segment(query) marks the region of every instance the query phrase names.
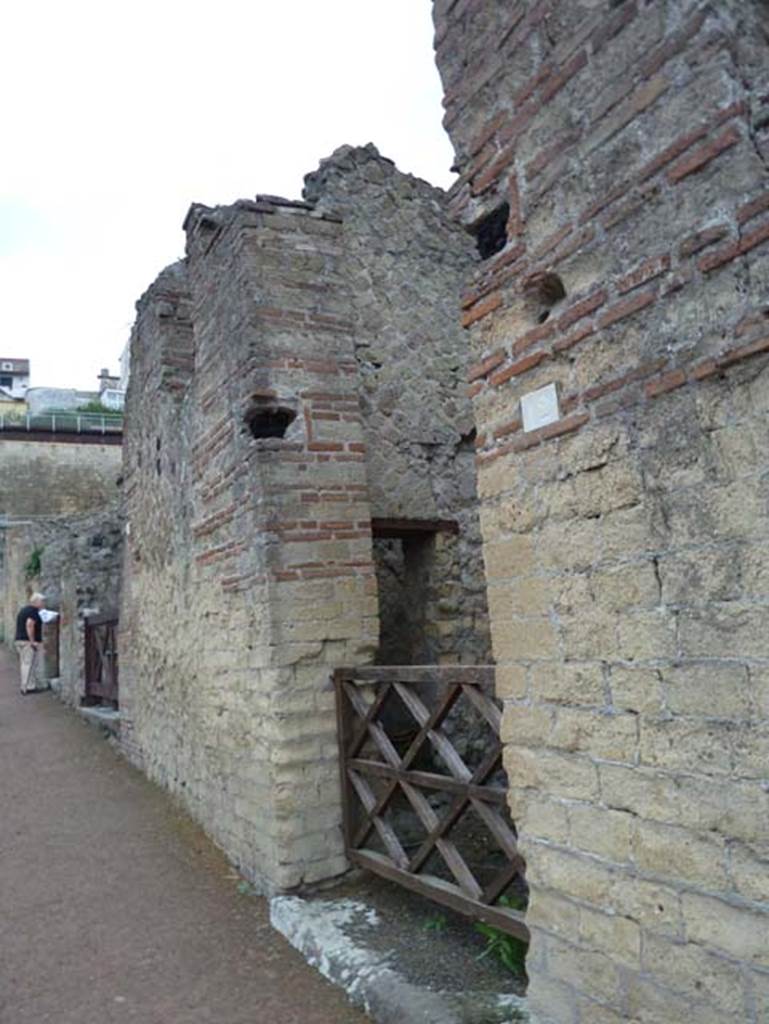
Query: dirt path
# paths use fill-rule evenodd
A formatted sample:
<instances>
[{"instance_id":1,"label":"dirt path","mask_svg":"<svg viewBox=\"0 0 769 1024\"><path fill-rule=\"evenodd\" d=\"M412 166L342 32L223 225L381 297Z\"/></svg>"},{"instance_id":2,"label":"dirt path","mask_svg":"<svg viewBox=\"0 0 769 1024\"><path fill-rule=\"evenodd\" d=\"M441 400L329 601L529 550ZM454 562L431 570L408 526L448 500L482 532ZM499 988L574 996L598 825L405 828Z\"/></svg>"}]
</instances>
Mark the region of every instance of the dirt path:
<instances>
[{"instance_id":1,"label":"dirt path","mask_svg":"<svg viewBox=\"0 0 769 1024\"><path fill-rule=\"evenodd\" d=\"M13 655L0 646L0 1023L5 1024L274 1024L365 1024L366 1018L348 1006L342 994L325 982L270 928L264 901L237 893L237 881L223 857L194 825L176 811L169 799L120 758L93 729L85 725L50 694L19 696Z\"/></svg>"}]
</instances>

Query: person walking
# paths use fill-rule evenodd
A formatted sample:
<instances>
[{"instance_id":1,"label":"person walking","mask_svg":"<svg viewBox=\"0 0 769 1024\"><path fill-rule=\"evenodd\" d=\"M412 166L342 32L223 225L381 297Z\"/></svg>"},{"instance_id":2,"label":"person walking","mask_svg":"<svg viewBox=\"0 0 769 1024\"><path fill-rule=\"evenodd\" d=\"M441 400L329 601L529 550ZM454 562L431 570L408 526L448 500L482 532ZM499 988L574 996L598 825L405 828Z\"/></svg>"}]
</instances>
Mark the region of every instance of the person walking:
<instances>
[{"instance_id":1,"label":"person walking","mask_svg":"<svg viewBox=\"0 0 769 1024\"><path fill-rule=\"evenodd\" d=\"M45 597L39 593L33 593L28 604L21 608L17 616L16 624L15 645L20 661L20 692L24 694L39 691L47 688L41 680L40 666L42 649L42 620L40 610L44 607Z\"/></svg>"}]
</instances>

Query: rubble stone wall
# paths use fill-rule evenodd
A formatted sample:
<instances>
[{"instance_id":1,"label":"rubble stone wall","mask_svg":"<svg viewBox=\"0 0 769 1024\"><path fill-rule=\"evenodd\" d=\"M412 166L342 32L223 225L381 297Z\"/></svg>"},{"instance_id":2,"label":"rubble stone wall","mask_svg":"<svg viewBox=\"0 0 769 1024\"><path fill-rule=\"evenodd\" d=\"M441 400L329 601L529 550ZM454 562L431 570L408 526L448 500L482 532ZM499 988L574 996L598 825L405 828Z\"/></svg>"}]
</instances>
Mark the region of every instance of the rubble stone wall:
<instances>
[{"instance_id":1,"label":"rubble stone wall","mask_svg":"<svg viewBox=\"0 0 769 1024\"><path fill-rule=\"evenodd\" d=\"M304 196L320 210L342 218L342 266L351 296L350 316L358 375L357 390L367 448L366 468L373 519L453 520L459 529L404 543L379 541L374 549L381 583L390 578L405 593L420 622L411 643L380 645L379 661L389 660L398 649L413 662L487 664L491 653L477 502L472 405L466 393L467 345L456 315L457 299L476 256L472 238L448 216L446 193L418 178L401 172L370 144L364 147L343 146L305 178ZM395 544L406 558L401 572L385 550ZM404 642L398 614L391 627Z\"/></svg>"},{"instance_id":2,"label":"rubble stone wall","mask_svg":"<svg viewBox=\"0 0 769 1024\"><path fill-rule=\"evenodd\" d=\"M10 645L14 635L16 614L34 591L42 591L46 597L46 607L60 612L57 626L44 626L44 633L50 636L58 629L58 653L46 642L46 670L49 678L55 675L59 678L59 694L64 701L77 707L85 693L85 651L84 624L86 615L116 612L118 608L122 554L122 515L119 502L87 514L18 523L0 531L0 587L3 635ZM31 578L26 570L34 552L39 556L40 572Z\"/></svg>"},{"instance_id":3,"label":"rubble stone wall","mask_svg":"<svg viewBox=\"0 0 769 1024\"><path fill-rule=\"evenodd\" d=\"M769 746L767 419L769 391L769 125L765 105L769 82L766 5L756 2L603 2L435 0L436 56L445 87L446 125L455 145L460 176L451 194L454 214L477 234L485 257L464 295L463 320L475 361L469 375L477 422L481 519L512 809L518 823L531 886L530 1004L536 1020L563 1024L671 1024L696 1015L699 1022L762 1021L769 1017ZM523 431L520 398L551 382L559 388L559 419L539 429Z\"/></svg>"}]
</instances>

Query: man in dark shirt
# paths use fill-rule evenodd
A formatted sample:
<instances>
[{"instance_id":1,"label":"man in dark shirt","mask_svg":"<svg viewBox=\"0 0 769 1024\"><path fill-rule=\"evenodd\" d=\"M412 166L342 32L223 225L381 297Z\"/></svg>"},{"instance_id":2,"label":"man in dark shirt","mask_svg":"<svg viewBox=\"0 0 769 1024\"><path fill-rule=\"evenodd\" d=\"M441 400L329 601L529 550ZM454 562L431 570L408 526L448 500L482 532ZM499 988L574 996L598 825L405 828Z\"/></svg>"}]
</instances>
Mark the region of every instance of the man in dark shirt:
<instances>
[{"instance_id":1,"label":"man in dark shirt","mask_svg":"<svg viewBox=\"0 0 769 1024\"><path fill-rule=\"evenodd\" d=\"M40 664L42 660L42 621L39 610L44 607L45 599L41 593L35 593L30 597L30 602L18 612L16 623L15 646L20 658L20 690L22 694L33 692L47 688L41 678Z\"/></svg>"}]
</instances>

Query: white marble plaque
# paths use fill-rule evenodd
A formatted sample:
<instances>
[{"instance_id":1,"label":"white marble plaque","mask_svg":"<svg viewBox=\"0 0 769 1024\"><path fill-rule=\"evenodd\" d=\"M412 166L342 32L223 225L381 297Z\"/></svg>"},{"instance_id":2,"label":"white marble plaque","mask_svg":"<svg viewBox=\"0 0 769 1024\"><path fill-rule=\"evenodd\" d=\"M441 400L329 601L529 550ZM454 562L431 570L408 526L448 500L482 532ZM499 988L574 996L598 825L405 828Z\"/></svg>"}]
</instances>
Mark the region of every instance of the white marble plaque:
<instances>
[{"instance_id":1,"label":"white marble plaque","mask_svg":"<svg viewBox=\"0 0 769 1024\"><path fill-rule=\"evenodd\" d=\"M559 421L560 415L556 384L552 383L521 397L521 408L524 432L529 432Z\"/></svg>"}]
</instances>

